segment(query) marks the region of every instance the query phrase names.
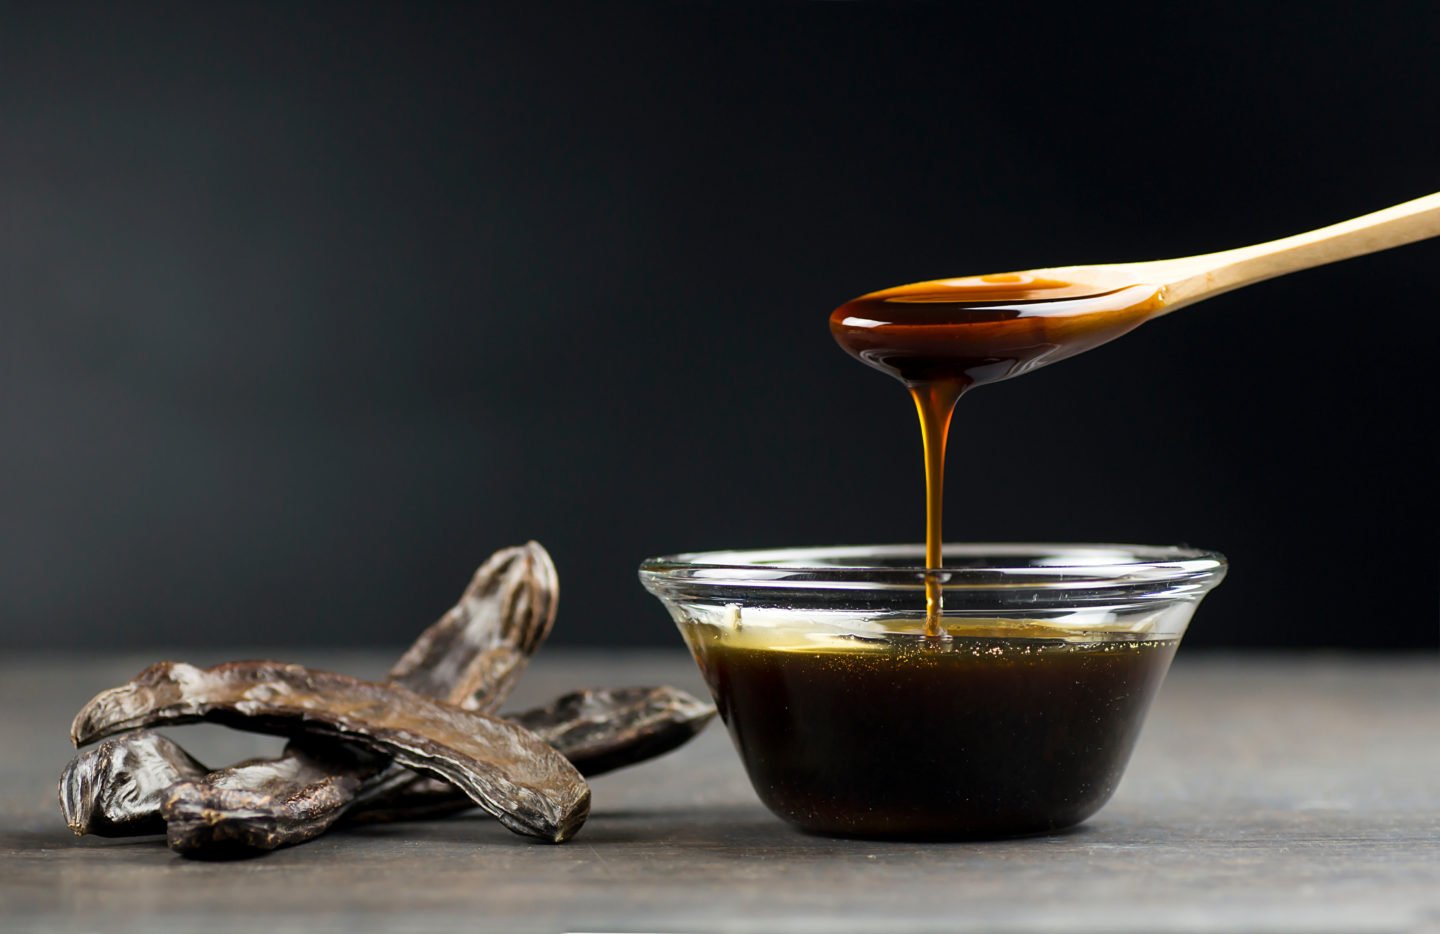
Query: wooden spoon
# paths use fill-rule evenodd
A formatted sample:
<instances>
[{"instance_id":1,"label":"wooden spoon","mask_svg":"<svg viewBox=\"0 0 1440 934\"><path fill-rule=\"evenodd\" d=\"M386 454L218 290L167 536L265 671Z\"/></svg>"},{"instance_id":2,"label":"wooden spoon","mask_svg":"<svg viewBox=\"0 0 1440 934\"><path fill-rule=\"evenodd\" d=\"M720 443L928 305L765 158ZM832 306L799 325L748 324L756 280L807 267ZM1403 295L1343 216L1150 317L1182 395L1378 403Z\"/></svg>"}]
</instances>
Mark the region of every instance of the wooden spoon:
<instances>
[{"instance_id":1,"label":"wooden spoon","mask_svg":"<svg viewBox=\"0 0 1440 934\"><path fill-rule=\"evenodd\" d=\"M1158 307L1151 309L1151 318L1225 292L1271 278L1440 235L1440 192L1342 222L1269 242L1209 254L1136 263L1056 267L1012 273L941 280L926 285L944 285L956 301L986 301L988 288L996 290L992 298L1015 300L1022 291L1026 300L1058 300L1143 285L1155 287Z\"/></svg>"}]
</instances>

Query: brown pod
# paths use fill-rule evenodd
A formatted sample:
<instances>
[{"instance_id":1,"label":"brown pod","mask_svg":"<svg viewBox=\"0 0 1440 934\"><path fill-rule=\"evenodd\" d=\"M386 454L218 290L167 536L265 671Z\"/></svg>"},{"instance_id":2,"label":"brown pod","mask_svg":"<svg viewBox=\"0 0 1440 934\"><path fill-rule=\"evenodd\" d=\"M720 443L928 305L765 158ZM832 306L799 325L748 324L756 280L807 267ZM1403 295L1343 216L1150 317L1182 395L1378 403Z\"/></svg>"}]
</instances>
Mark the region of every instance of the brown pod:
<instances>
[{"instance_id":1,"label":"brown pod","mask_svg":"<svg viewBox=\"0 0 1440 934\"><path fill-rule=\"evenodd\" d=\"M311 738L291 742L281 757L256 759L210 773L175 744L158 734L139 729L79 752L61 781L62 805L74 832L118 836L167 832L171 848L188 856L235 855L247 849L266 850L304 842L322 833L339 817L355 823L430 819L470 809L475 803L454 785L398 767L377 773L373 756L339 743ZM546 705L508 715L564 754L587 777L645 761L670 751L699 733L715 715L714 707L670 686L572 692Z\"/></svg>"},{"instance_id":2,"label":"brown pod","mask_svg":"<svg viewBox=\"0 0 1440 934\"><path fill-rule=\"evenodd\" d=\"M115 837L162 833L166 830L159 806L168 788L178 781L203 779L209 770L171 740L147 729L121 735L81 752L64 768L59 785L60 804L67 824L77 836L87 834Z\"/></svg>"},{"instance_id":3,"label":"brown pod","mask_svg":"<svg viewBox=\"0 0 1440 934\"><path fill-rule=\"evenodd\" d=\"M561 752L586 776L598 775L662 755L696 736L715 715L715 707L671 686L578 690L562 696L546 706L508 715L508 719L536 733Z\"/></svg>"},{"instance_id":4,"label":"brown pod","mask_svg":"<svg viewBox=\"0 0 1440 934\"><path fill-rule=\"evenodd\" d=\"M194 856L213 844L231 852L245 848L270 849L304 842L322 833L353 804L358 793L369 786L399 791L408 784L436 782L395 764L382 772L369 767L356 774L347 771L352 758L340 750L322 750L328 741L312 737L301 750L292 743L280 757L253 760L205 775L175 774L170 783L146 785L147 795L133 795L115 808L123 824L99 820L88 825L113 833L167 832L169 845L179 852ZM559 589L557 572L547 550L534 541L495 552L476 572L455 606L425 631L393 667L389 676L414 691L482 711L494 710L512 690L530 658L548 636L555 620ZM169 785L184 778L189 783L169 799L169 810L184 826L168 829L161 811ZM61 782L61 799L79 794L67 772ZM113 796L93 795L93 808L103 812ZM451 785L452 793L469 807L469 798ZM203 822L188 818L203 813ZM446 813L459 809L451 802Z\"/></svg>"},{"instance_id":5,"label":"brown pod","mask_svg":"<svg viewBox=\"0 0 1440 934\"><path fill-rule=\"evenodd\" d=\"M547 637L555 619L559 593L558 575L552 560L544 548L534 541L497 552L479 568L458 603L422 634L389 671L389 679L420 694L483 712L495 711L508 696L530 659Z\"/></svg>"},{"instance_id":6,"label":"brown pod","mask_svg":"<svg viewBox=\"0 0 1440 934\"><path fill-rule=\"evenodd\" d=\"M404 688L276 662L232 662L204 670L181 663L162 663L145 670L131 682L98 695L79 712L72 727L72 740L79 746L134 728L207 720L253 731L285 735L314 734L347 740L394 759L398 764L448 780L513 831L560 843L579 829L588 814L590 794L584 779L566 759L531 732L510 722L428 699Z\"/></svg>"},{"instance_id":7,"label":"brown pod","mask_svg":"<svg viewBox=\"0 0 1440 934\"><path fill-rule=\"evenodd\" d=\"M289 845L312 839L331 825L337 812L343 813L361 789L389 766L389 759L347 743L299 740L289 743L282 757L250 760L199 778L175 782L160 794L160 811L169 847L190 856L222 856Z\"/></svg>"},{"instance_id":8,"label":"brown pod","mask_svg":"<svg viewBox=\"0 0 1440 934\"><path fill-rule=\"evenodd\" d=\"M507 715L507 718L530 729L566 756L587 778L650 759L677 748L699 733L715 715L715 708L678 689L666 686L573 691L544 706ZM455 787L428 777L419 776L367 789L345 820L360 823L425 819L447 815L473 807L473 803Z\"/></svg>"}]
</instances>

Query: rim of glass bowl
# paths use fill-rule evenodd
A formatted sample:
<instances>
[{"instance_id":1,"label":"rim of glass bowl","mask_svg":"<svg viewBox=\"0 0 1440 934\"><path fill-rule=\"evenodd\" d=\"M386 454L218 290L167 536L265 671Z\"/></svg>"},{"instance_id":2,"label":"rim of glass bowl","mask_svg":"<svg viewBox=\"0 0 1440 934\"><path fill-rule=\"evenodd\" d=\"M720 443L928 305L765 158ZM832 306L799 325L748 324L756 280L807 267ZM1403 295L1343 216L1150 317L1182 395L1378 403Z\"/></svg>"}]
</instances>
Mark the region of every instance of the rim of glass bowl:
<instances>
[{"instance_id":1,"label":"rim of glass bowl","mask_svg":"<svg viewBox=\"0 0 1440 934\"><path fill-rule=\"evenodd\" d=\"M970 543L945 545L946 566L939 572L946 595L1004 591L1007 603L1017 596L1013 591L1046 592L1059 601L1099 597L1198 598L1224 577L1228 561L1218 552L1187 547L1086 543ZM638 569L644 585L658 596L685 599L715 599L735 591L861 591L878 594L924 590L923 544L894 545L813 547L692 552L647 558Z\"/></svg>"}]
</instances>

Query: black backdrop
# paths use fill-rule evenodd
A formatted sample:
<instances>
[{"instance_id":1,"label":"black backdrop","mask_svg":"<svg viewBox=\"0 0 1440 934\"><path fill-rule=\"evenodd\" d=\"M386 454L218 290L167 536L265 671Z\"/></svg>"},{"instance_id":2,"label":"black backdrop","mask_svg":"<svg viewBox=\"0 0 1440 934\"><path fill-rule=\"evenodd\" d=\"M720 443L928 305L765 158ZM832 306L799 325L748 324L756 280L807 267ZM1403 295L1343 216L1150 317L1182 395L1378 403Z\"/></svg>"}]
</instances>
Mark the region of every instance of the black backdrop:
<instances>
[{"instance_id":1,"label":"black backdrop","mask_svg":"<svg viewBox=\"0 0 1440 934\"><path fill-rule=\"evenodd\" d=\"M923 530L918 432L902 389L844 356L827 337L826 313L853 294L917 279L1064 263L1146 259L1209 251L1297 232L1440 189L1438 6L1416 4L1151 4L1129 9L824 4L736 9L721 5L211 4L7 5L0 21L0 284L3 318L0 582L6 641L15 646L399 643L445 608L491 548L534 537L551 547L565 584L557 642L676 645L669 621L634 580L643 555L712 547L916 540ZM947 530L953 539L1187 542L1227 551L1234 570L1191 628L1190 644L1435 647L1437 638L1435 390L1440 244L1426 243L1257 286L1190 309L1077 360L972 395L956 417Z\"/></svg>"}]
</instances>

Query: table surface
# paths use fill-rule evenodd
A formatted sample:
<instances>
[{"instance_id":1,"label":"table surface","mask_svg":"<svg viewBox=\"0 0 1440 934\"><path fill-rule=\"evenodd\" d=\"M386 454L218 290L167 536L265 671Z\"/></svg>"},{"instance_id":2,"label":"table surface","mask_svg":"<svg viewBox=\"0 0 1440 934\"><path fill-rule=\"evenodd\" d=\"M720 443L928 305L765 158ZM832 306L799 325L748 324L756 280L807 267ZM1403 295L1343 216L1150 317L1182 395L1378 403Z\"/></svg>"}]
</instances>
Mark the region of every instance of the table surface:
<instances>
[{"instance_id":1,"label":"table surface","mask_svg":"<svg viewBox=\"0 0 1440 934\"><path fill-rule=\"evenodd\" d=\"M984 843L904 844L817 838L792 830L761 808L720 726L655 763L593 779L594 809L585 830L566 846L547 846L516 837L476 812L445 821L356 828L250 860L216 864L177 858L158 838L74 839L59 817L54 781L71 753L65 736L72 713L96 691L124 680L161 655L91 657L30 656L0 660L0 858L0 926L7 930L206 931L501 930L667 931L676 930L869 931L873 930L1100 931L1403 931L1440 928L1440 661L1433 656L1215 655L1182 652L1154 708L1125 779L1110 804L1078 830L1056 836ZM704 693L684 653L550 651L536 661L514 701L536 703L574 686L669 683ZM277 751L279 740L201 724L168 731L205 762L215 764ZM375 678L389 655L291 650L285 659ZM257 654L203 652L180 657L202 664Z\"/></svg>"}]
</instances>

